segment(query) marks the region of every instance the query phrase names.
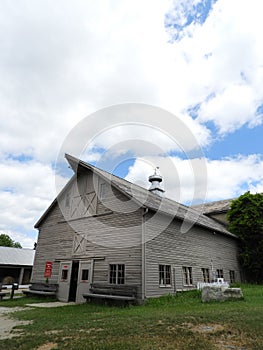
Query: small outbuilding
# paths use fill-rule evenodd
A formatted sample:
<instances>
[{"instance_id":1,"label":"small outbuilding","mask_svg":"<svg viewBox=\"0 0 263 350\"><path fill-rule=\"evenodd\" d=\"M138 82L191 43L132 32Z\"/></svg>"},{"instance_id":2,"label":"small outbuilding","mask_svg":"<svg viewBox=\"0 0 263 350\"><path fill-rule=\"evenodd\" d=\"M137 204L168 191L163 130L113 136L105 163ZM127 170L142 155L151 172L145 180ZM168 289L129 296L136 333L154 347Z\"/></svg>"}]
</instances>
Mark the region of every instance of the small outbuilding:
<instances>
[{"instance_id":1,"label":"small outbuilding","mask_svg":"<svg viewBox=\"0 0 263 350\"><path fill-rule=\"evenodd\" d=\"M29 284L30 282L33 264L34 262L35 250L31 249L25 249L6 247L0 246L0 284L8 284L17 283L21 285Z\"/></svg>"}]
</instances>

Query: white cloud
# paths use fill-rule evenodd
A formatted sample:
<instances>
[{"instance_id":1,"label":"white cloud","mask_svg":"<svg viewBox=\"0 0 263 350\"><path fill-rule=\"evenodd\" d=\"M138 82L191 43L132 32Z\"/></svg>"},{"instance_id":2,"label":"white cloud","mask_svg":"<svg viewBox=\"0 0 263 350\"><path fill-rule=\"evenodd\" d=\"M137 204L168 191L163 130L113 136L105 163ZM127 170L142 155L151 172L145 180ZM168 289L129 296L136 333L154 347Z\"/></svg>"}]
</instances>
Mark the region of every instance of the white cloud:
<instances>
[{"instance_id":1,"label":"white cloud","mask_svg":"<svg viewBox=\"0 0 263 350\"><path fill-rule=\"evenodd\" d=\"M227 133L233 131L247 123L252 127L262 122L262 116L256 117L257 105L254 99L254 93L251 87L246 84L232 85L225 89L222 93L218 93L217 96L202 104L199 114L199 118L200 122L213 121L218 128L221 134Z\"/></svg>"},{"instance_id":2,"label":"white cloud","mask_svg":"<svg viewBox=\"0 0 263 350\"><path fill-rule=\"evenodd\" d=\"M263 170L263 158L257 155L241 156L219 160L210 160L204 159L205 167L201 159L185 160L175 157L163 158L165 157L154 157L143 159L137 159L132 167L130 167L126 179L139 184L146 188L149 188L148 176L153 174L153 171L156 166L160 166L160 171L163 177L163 184L166 196L180 202L191 203L196 200L210 201L222 199L234 198L249 190L254 193L257 192L262 192L263 188L262 176Z\"/></svg>"},{"instance_id":3,"label":"white cloud","mask_svg":"<svg viewBox=\"0 0 263 350\"><path fill-rule=\"evenodd\" d=\"M0 132L0 148L3 153L28 154L41 160L53 160L68 132L78 121L93 111L109 105L128 102L141 102L161 106L179 115L185 107L185 98L180 91L183 79L181 73L177 75L182 69L175 56L164 28L164 15L168 5L146 1L139 3L130 1L113 4L109 1L104 1L104 6L91 2L80 1L71 4L60 1L54 3L21 1L16 7L7 2L2 2L0 6L2 17L0 30L1 48L4 53L0 62L0 72L4 82L0 87L0 116L3 126ZM196 122L189 121L189 117L184 115L185 121L191 123L192 131L202 136L202 145L206 144L207 130Z\"/></svg>"},{"instance_id":4,"label":"white cloud","mask_svg":"<svg viewBox=\"0 0 263 350\"><path fill-rule=\"evenodd\" d=\"M261 40L262 25L260 2L255 2L252 7L244 0L238 2L238 12L233 2L222 0L217 1L204 24L194 23L185 29L189 35L183 36L181 40L172 44L168 43L169 38L164 27L164 18L168 10L173 21L185 22L185 14L199 1L177 2L152 2L145 0L139 4L133 1L118 2L104 1L103 5L79 0L74 3L22 1L14 6L5 0L0 4L1 16L0 41L3 54L0 61L0 72L3 79L0 85L0 117L3 125L0 132L0 148L3 153L28 154L42 160L53 160L69 130L81 119L93 111L109 105L128 102L142 102L160 106L184 118L185 122L191 124L192 131L199 138L202 146L211 141L209 131L199 123L214 121L222 133L230 132L247 123L252 127L262 122L262 116L255 117L256 108L263 102L263 90L261 82L263 78ZM198 120L193 122L186 112L188 108L198 103L201 107Z\"/></svg>"},{"instance_id":5,"label":"white cloud","mask_svg":"<svg viewBox=\"0 0 263 350\"><path fill-rule=\"evenodd\" d=\"M137 156L162 154L174 151L179 152L188 152L195 148L208 145L209 137L209 130L201 127L193 120L186 116L179 118L174 115L174 126L172 126L172 120L167 118L166 111L156 110L160 121L160 125L162 122L164 127L160 128L153 115L146 119L146 114L155 113L151 107L148 112L147 107L143 106L144 114L140 118L141 123L129 123L121 125L116 124L97 134L87 147L89 154L89 159L98 160L98 153L91 154L91 150L97 147L103 149L110 154L115 155L129 152ZM124 104L123 111L127 116L127 108ZM103 123L102 118L98 118L101 120L101 125L103 130ZM152 124L149 124L149 119L152 119ZM195 134L191 133L194 128ZM176 123L176 119L181 122ZM133 119L136 120L136 115ZM182 134L185 137L182 139ZM87 128L89 124L87 121Z\"/></svg>"},{"instance_id":6,"label":"white cloud","mask_svg":"<svg viewBox=\"0 0 263 350\"><path fill-rule=\"evenodd\" d=\"M252 128L262 123L262 115L256 111L263 102L263 67L261 2L218 0L204 23L194 22L183 30L179 40L169 44L170 37L163 24L168 10L170 19L182 25L186 23L186 17L198 0L178 1L117 1L104 0L100 2L78 0L74 2L21 0L17 4L4 0L0 4L0 122L0 155L2 162L0 176L1 223L3 230L11 229L19 233L18 226L29 229L56 194L53 185L54 172L49 164L54 164L67 134L83 118L91 113L108 106L123 103L144 103L159 106L179 117L195 137L200 146L205 147L216 137L209 129L209 123L213 122L222 136L246 125ZM254 156L240 157L207 162L208 176L208 200L236 196L248 182L251 189L263 188L257 171L261 170L261 161ZM145 133L141 128L119 128L106 132L93 143L94 148L89 147L88 161L99 161L101 153L97 147L123 154L128 150L138 156L148 155L148 160L153 162L153 149L148 145L153 144L167 152L175 149L170 140L153 130ZM169 161L159 157L158 161L165 178L166 195L180 197L184 202L193 196L191 169L188 162L174 157L170 173L165 170ZM101 116L95 122L99 129L106 119L114 124L112 115ZM7 155L32 157L32 161L12 161ZM189 107L200 106L195 121L189 115ZM135 178L140 169L136 164L129 174ZM74 154L77 145L71 144L66 151ZM180 180L181 194L175 183L174 178ZM141 165L140 172L149 169ZM145 118L141 114L140 121L144 124Z\"/></svg>"},{"instance_id":7,"label":"white cloud","mask_svg":"<svg viewBox=\"0 0 263 350\"><path fill-rule=\"evenodd\" d=\"M255 192L255 188L262 184L263 161L261 156L255 155L244 156L240 155L233 158L229 157L221 160L207 161L208 175L208 200L215 200L224 198L224 199L236 197L242 194L246 191L251 190L251 192Z\"/></svg>"},{"instance_id":8,"label":"white cloud","mask_svg":"<svg viewBox=\"0 0 263 350\"><path fill-rule=\"evenodd\" d=\"M37 237L36 232L32 235L27 234L17 231L11 230L13 231L7 230L0 230L0 234L5 234L9 236L14 242L18 242L21 244L22 248L27 248L32 249L34 248L34 244L37 240Z\"/></svg>"},{"instance_id":9,"label":"white cloud","mask_svg":"<svg viewBox=\"0 0 263 350\"><path fill-rule=\"evenodd\" d=\"M205 160L200 158L188 160L184 160L177 157L148 157L141 159L136 159L134 165L130 167L126 179L129 181L134 182L146 188L150 188L150 184L148 181L148 176L153 175L155 167L159 167L163 180L162 185L165 191L165 196L179 202L190 203L198 201L204 201L206 197L206 189L207 181L206 183L207 170Z\"/></svg>"},{"instance_id":10,"label":"white cloud","mask_svg":"<svg viewBox=\"0 0 263 350\"><path fill-rule=\"evenodd\" d=\"M4 163L0 165L0 230L16 232L16 235L20 234L26 236L26 232L31 233L34 224L56 196L55 181L55 175L53 169L47 165L32 161L23 162L11 159L7 159ZM65 179L58 176L58 182L61 186L65 183Z\"/></svg>"},{"instance_id":11,"label":"white cloud","mask_svg":"<svg viewBox=\"0 0 263 350\"><path fill-rule=\"evenodd\" d=\"M235 1L218 0L206 21L203 25L196 24L186 29L186 35L175 45L176 51L180 58L179 65L185 78L182 85L185 107L199 103L201 106L198 120L202 122L211 121L219 128L220 134L231 132L246 124L252 127L262 123L262 116L256 116L257 109L263 102L263 90L261 82L263 77L262 63L263 57L263 52L261 48L261 35L263 24L260 17L261 11L261 4L257 1L253 2L253 6L247 1L238 1L238 12Z\"/></svg>"},{"instance_id":12,"label":"white cloud","mask_svg":"<svg viewBox=\"0 0 263 350\"><path fill-rule=\"evenodd\" d=\"M132 2L120 2L113 4L109 1L104 1L103 5L92 2L79 1L67 4L63 1L51 2L33 2L23 1L14 6L8 2L2 2L0 6L1 18L0 36L3 54L0 64L0 72L5 84L2 83L0 97L2 106L0 111L4 126L1 131L1 149L7 152L17 153L24 152L42 159L53 159L54 153L58 153L59 147L66 134L75 123L92 111L105 106L128 101L157 102L156 88L151 81L152 70L158 61L156 44L165 45L162 12L160 7L147 1L139 5ZM146 16L150 4L152 15Z\"/></svg>"}]
</instances>

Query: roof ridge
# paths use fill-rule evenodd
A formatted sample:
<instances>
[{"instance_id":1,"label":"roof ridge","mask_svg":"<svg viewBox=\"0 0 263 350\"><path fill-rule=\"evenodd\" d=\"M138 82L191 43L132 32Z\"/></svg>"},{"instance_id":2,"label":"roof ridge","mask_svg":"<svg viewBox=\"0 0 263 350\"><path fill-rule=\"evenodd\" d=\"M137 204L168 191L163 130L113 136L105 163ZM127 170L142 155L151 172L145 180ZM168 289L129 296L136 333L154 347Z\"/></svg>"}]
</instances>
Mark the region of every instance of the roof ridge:
<instances>
[{"instance_id":1,"label":"roof ridge","mask_svg":"<svg viewBox=\"0 0 263 350\"><path fill-rule=\"evenodd\" d=\"M149 191L147 189L126 179L114 174L107 171L103 169L89 163L66 153L65 156L66 159L71 158L78 162L79 163L83 163L84 165L94 169L96 171L100 171L112 177L112 176L122 181L126 181L128 183L141 189Z\"/></svg>"},{"instance_id":2,"label":"roof ridge","mask_svg":"<svg viewBox=\"0 0 263 350\"><path fill-rule=\"evenodd\" d=\"M145 206L154 210L158 210L161 200L168 203L172 206L177 206L177 215L173 212L171 208L167 208L166 214L174 215L183 220L188 212L194 214L194 221L199 225L227 234L234 236L222 225L211 218L205 215L199 211L195 208L178 202L170 198L164 197L160 197L150 192L145 188L131 182L125 179L121 178L102 169L100 169L86 162L75 157L69 155L65 155L67 160L73 160L73 161L83 165L84 167L92 169L97 173L103 176L103 174L110 175L110 177L115 177L116 181L111 180L118 189L126 195L139 203L140 205ZM144 203L141 201L126 189L121 187L121 185L125 186L125 183L137 188L139 191L147 193L148 197L152 197L152 201L151 204L149 200ZM186 211L179 216L178 208ZM186 218L191 221L190 217ZM200 220L197 219L200 218Z\"/></svg>"},{"instance_id":3,"label":"roof ridge","mask_svg":"<svg viewBox=\"0 0 263 350\"><path fill-rule=\"evenodd\" d=\"M112 183L118 190L131 199L137 202L141 207L148 208L154 211L159 211L167 215L171 215L180 220L188 220L200 226L206 227L207 229L216 231L235 237L235 235L231 234L225 227L214 220L208 217L193 207L180 203L170 198L162 197L152 193L143 187L118 176L110 173L106 171L68 154L64 155L76 175L77 171L79 165L112 182ZM39 227L42 221L46 216L51 208L55 205L58 197L63 194L69 183L74 178L72 177L49 207L35 225L35 229ZM140 195L148 194L143 199ZM137 197L134 192L134 190L138 190ZM160 210L161 203L162 205ZM193 215L186 215L191 214Z\"/></svg>"}]
</instances>

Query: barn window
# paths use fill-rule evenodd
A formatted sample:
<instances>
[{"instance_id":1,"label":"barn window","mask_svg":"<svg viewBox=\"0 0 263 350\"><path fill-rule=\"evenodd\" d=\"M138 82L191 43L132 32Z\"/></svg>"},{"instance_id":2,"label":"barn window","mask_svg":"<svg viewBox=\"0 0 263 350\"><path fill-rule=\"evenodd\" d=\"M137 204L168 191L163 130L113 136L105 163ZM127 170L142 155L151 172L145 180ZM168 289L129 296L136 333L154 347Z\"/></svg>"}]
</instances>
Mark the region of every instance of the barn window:
<instances>
[{"instance_id":1,"label":"barn window","mask_svg":"<svg viewBox=\"0 0 263 350\"><path fill-rule=\"evenodd\" d=\"M89 277L89 270L87 269L83 269L82 271L82 275L81 280L84 281L88 281Z\"/></svg>"},{"instance_id":2,"label":"barn window","mask_svg":"<svg viewBox=\"0 0 263 350\"><path fill-rule=\"evenodd\" d=\"M234 270L230 270L229 273L230 279L230 283L235 283L235 271Z\"/></svg>"},{"instance_id":3,"label":"barn window","mask_svg":"<svg viewBox=\"0 0 263 350\"><path fill-rule=\"evenodd\" d=\"M216 277L219 278L224 278L223 271L222 269L217 269L216 272Z\"/></svg>"},{"instance_id":4,"label":"barn window","mask_svg":"<svg viewBox=\"0 0 263 350\"><path fill-rule=\"evenodd\" d=\"M110 271L109 280L110 284L124 284L125 278L125 265L123 264L110 264Z\"/></svg>"},{"instance_id":5,"label":"barn window","mask_svg":"<svg viewBox=\"0 0 263 350\"><path fill-rule=\"evenodd\" d=\"M183 275L184 281L184 285L191 285L193 284L192 271L192 267L185 267L184 265L183 270Z\"/></svg>"},{"instance_id":6,"label":"barn window","mask_svg":"<svg viewBox=\"0 0 263 350\"><path fill-rule=\"evenodd\" d=\"M171 265L159 265L159 285L162 286L171 286Z\"/></svg>"},{"instance_id":7,"label":"barn window","mask_svg":"<svg viewBox=\"0 0 263 350\"><path fill-rule=\"evenodd\" d=\"M208 283L210 283L209 269L207 268L202 268L203 282Z\"/></svg>"},{"instance_id":8,"label":"barn window","mask_svg":"<svg viewBox=\"0 0 263 350\"><path fill-rule=\"evenodd\" d=\"M61 280L65 280L64 281L68 279L68 269L63 269L61 273Z\"/></svg>"}]
</instances>

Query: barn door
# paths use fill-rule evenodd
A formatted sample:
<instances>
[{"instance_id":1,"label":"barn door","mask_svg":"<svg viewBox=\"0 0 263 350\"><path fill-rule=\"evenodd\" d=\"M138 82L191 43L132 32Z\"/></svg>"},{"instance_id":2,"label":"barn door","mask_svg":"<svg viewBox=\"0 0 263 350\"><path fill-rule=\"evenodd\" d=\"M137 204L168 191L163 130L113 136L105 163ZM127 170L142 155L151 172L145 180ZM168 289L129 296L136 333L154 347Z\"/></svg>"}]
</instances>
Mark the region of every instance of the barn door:
<instances>
[{"instance_id":1,"label":"barn door","mask_svg":"<svg viewBox=\"0 0 263 350\"><path fill-rule=\"evenodd\" d=\"M82 295L83 293L87 293L89 292L90 284L92 280L92 263L89 261L81 261L79 264L78 283L76 299L76 302L81 303L86 301L86 299L84 299Z\"/></svg>"},{"instance_id":2,"label":"barn door","mask_svg":"<svg viewBox=\"0 0 263 350\"><path fill-rule=\"evenodd\" d=\"M66 261L60 263L59 276L58 285L59 283L58 294L58 298L59 300L64 302L68 302L69 296L70 283L71 277L72 261Z\"/></svg>"},{"instance_id":3,"label":"barn door","mask_svg":"<svg viewBox=\"0 0 263 350\"><path fill-rule=\"evenodd\" d=\"M69 296L68 301L70 301L75 302L76 300L77 289L78 283L79 265L79 261L74 261L72 262L71 277L70 283Z\"/></svg>"}]
</instances>

